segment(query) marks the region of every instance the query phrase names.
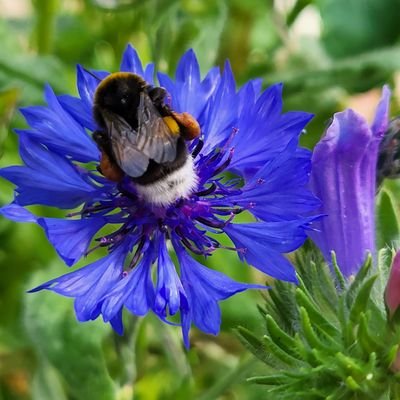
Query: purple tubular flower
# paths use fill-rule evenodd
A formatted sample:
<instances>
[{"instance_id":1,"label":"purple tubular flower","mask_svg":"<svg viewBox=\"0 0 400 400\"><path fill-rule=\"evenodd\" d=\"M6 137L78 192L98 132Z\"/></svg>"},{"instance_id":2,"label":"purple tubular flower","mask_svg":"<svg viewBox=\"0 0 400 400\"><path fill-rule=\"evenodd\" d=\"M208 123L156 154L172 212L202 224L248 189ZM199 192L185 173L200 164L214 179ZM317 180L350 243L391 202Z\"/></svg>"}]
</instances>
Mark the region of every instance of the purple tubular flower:
<instances>
[{"instance_id":1,"label":"purple tubular flower","mask_svg":"<svg viewBox=\"0 0 400 400\"><path fill-rule=\"evenodd\" d=\"M324 136L314 149L312 164L311 184L314 194L322 200L321 214L327 215L317 225L319 230L311 232L310 235L323 253L327 261L331 261L331 250L335 251L339 267L345 276L349 276L357 272L365 259L367 252L375 253L375 219L374 214L376 186L376 169L379 146L381 140L388 126L390 90L385 86L377 108L375 118L371 127L364 118L350 109L335 114L332 122Z\"/></svg>"},{"instance_id":2,"label":"purple tubular flower","mask_svg":"<svg viewBox=\"0 0 400 400\"><path fill-rule=\"evenodd\" d=\"M189 346L189 331L192 323L207 333L218 334L221 319L219 302L241 291L264 286L239 283L196 262L190 254L208 256L219 248L225 248L217 238L226 235L231 239L240 258L272 277L296 282L295 270L283 254L297 249L306 238L305 232L313 218L308 217L320 204L307 188L311 166L311 153L298 146L299 135L312 116L302 112L282 113L282 85L275 85L260 94L261 84L259 80L250 81L238 91L230 66L227 62L223 72L213 67L203 80L195 54L190 49L178 63L175 80L162 73L158 73L158 83L168 91L166 102L178 113L190 113L201 126L202 137L185 143L194 163L188 162L195 176L194 186L188 194L165 205L155 204L145 200L132 180L127 176L119 183L109 181L96 170L101 155L90 134L99 128L93 116L93 100L97 86L109 73L101 71L90 72L79 66L77 70L78 97L55 95L49 86L45 90L46 106L25 108L22 112L31 128L18 131L21 157L24 165L0 169L0 175L16 185L14 202L0 210L3 216L16 221L34 222L40 225L62 259L70 266L98 247L107 247L108 255L89 265L43 284L32 291L46 289L75 299L75 311L80 322L101 316L120 334L123 329L121 316L123 307L137 315L144 315L150 311L166 322L171 315L179 314L185 344ZM122 59L121 70L141 75L149 84L154 84L154 64L143 67L135 50L129 45ZM22 207L37 204L66 209L76 209L65 219L37 217ZM254 216L253 222L236 224L235 215L246 211ZM170 244L177 255L177 266L171 259L167 249ZM108 234L101 233L106 226Z\"/></svg>"}]
</instances>

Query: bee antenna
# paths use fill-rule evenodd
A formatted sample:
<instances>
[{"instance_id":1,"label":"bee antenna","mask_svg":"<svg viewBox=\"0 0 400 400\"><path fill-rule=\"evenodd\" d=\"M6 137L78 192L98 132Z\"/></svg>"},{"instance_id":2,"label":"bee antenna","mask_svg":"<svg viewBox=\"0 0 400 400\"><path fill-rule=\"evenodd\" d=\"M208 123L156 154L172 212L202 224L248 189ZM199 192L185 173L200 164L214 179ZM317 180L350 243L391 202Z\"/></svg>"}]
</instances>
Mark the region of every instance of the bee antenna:
<instances>
[{"instance_id":1,"label":"bee antenna","mask_svg":"<svg viewBox=\"0 0 400 400\"><path fill-rule=\"evenodd\" d=\"M101 81L103 80L100 78L95 74L91 71L85 68L83 68L83 70L96 79L100 82Z\"/></svg>"}]
</instances>

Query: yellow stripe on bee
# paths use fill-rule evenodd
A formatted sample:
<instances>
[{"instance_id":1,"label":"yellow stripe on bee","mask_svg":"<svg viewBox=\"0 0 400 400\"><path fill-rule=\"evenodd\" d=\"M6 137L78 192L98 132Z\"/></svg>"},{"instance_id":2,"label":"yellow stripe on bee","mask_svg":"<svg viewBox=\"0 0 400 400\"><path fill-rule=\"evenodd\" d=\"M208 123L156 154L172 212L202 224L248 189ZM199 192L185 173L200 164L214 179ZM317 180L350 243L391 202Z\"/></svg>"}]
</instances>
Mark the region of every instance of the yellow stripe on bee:
<instances>
[{"instance_id":1,"label":"yellow stripe on bee","mask_svg":"<svg viewBox=\"0 0 400 400\"><path fill-rule=\"evenodd\" d=\"M163 117L163 119L166 124L172 133L178 135L180 132L179 126L173 117L169 116L165 116L167 117Z\"/></svg>"}]
</instances>

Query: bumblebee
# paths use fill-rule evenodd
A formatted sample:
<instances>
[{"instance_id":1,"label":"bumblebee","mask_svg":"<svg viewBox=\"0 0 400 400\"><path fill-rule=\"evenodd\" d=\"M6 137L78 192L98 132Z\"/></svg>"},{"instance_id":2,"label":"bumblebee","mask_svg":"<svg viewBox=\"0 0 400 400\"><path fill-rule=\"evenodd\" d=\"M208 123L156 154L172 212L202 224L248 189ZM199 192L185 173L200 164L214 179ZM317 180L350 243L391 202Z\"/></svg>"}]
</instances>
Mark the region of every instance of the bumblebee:
<instances>
[{"instance_id":1,"label":"bumblebee","mask_svg":"<svg viewBox=\"0 0 400 400\"><path fill-rule=\"evenodd\" d=\"M200 135L199 123L189 113L175 113L165 102L167 92L162 87L153 87L136 74L125 72L112 73L100 82L95 92L94 98L93 115L100 129L93 132L93 137L102 153L99 170L106 178L118 182L128 175L135 184L138 194L147 202L158 205L167 205L191 193L197 184L197 177L194 168L192 158L187 149L186 141L194 139Z\"/></svg>"},{"instance_id":2,"label":"bumblebee","mask_svg":"<svg viewBox=\"0 0 400 400\"><path fill-rule=\"evenodd\" d=\"M392 179L398 179L400 176L400 117L398 117L389 122L389 126L380 144L377 165L377 187L378 191L382 185L385 178Z\"/></svg>"}]
</instances>

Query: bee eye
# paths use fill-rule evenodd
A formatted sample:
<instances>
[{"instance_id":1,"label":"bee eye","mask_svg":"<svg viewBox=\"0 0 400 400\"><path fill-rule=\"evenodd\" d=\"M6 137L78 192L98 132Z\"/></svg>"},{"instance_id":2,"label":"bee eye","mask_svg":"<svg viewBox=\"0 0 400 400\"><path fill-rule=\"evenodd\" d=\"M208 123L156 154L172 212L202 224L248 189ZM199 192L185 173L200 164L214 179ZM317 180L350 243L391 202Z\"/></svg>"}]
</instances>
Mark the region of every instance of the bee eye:
<instances>
[{"instance_id":1,"label":"bee eye","mask_svg":"<svg viewBox=\"0 0 400 400\"><path fill-rule=\"evenodd\" d=\"M128 100L127 96L125 96L121 98L120 101L122 105L125 105L126 104Z\"/></svg>"}]
</instances>

